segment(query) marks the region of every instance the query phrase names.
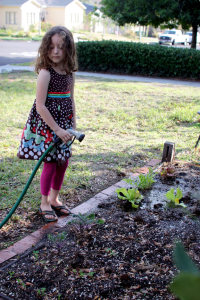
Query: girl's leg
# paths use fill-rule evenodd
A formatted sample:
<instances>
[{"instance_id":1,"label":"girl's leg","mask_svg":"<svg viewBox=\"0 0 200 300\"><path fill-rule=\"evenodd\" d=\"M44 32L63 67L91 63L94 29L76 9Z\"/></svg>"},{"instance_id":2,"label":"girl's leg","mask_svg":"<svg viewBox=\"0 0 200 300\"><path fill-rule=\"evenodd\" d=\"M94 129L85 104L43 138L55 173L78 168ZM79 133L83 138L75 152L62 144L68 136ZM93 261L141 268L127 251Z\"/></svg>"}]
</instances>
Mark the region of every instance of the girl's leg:
<instances>
[{"instance_id":1,"label":"girl's leg","mask_svg":"<svg viewBox=\"0 0 200 300\"><path fill-rule=\"evenodd\" d=\"M51 190L49 196L49 202L54 206L58 206L63 205L61 201L58 199L58 195L62 185L64 178L65 172L68 166L68 160L66 163L60 166L58 165L56 165L56 171L55 171L51 181ZM63 209L63 212L66 212L66 209Z\"/></svg>"},{"instance_id":2,"label":"girl's leg","mask_svg":"<svg viewBox=\"0 0 200 300\"><path fill-rule=\"evenodd\" d=\"M42 194L41 206L40 206L42 211L46 210L48 211L52 211L51 205L49 201L48 196L50 192L52 179L56 172L56 163L52 162L47 163L45 162L43 166L43 169L41 175L40 182L41 196ZM48 219L54 219L56 218L52 215L48 215Z\"/></svg>"}]
</instances>

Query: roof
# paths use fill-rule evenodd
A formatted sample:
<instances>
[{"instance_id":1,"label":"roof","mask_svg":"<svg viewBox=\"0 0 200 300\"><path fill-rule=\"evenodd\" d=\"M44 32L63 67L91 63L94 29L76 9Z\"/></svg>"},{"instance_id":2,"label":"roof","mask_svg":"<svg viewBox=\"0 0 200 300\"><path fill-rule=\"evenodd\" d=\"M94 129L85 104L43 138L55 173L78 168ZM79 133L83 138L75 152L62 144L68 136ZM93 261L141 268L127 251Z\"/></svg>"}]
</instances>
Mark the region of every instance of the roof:
<instances>
[{"instance_id":1,"label":"roof","mask_svg":"<svg viewBox=\"0 0 200 300\"><path fill-rule=\"evenodd\" d=\"M75 0L36 0L36 2L41 3L39 4L44 5L48 7L60 7L58 6L64 7L68 5L69 4ZM29 0L0 0L0 6L20 6ZM77 1L83 6L84 6L83 3L78 0Z\"/></svg>"},{"instance_id":2,"label":"roof","mask_svg":"<svg viewBox=\"0 0 200 300\"><path fill-rule=\"evenodd\" d=\"M86 8L86 12L85 10L86 14L88 14L95 11L95 6L89 4L83 3Z\"/></svg>"},{"instance_id":3,"label":"roof","mask_svg":"<svg viewBox=\"0 0 200 300\"><path fill-rule=\"evenodd\" d=\"M64 6L62 7L66 6L72 2L74 1L72 0L45 0L41 2L46 2L44 3L48 6Z\"/></svg>"},{"instance_id":4,"label":"roof","mask_svg":"<svg viewBox=\"0 0 200 300\"><path fill-rule=\"evenodd\" d=\"M0 0L0 6L20 6L26 2L28 1L26 0Z\"/></svg>"},{"instance_id":5,"label":"roof","mask_svg":"<svg viewBox=\"0 0 200 300\"><path fill-rule=\"evenodd\" d=\"M16 7L20 6L19 7L25 3L29 1L27 0L0 0L0 6L18 6ZM45 0L34 0L32 1L39 4L37 5L43 5L45 4Z\"/></svg>"}]
</instances>

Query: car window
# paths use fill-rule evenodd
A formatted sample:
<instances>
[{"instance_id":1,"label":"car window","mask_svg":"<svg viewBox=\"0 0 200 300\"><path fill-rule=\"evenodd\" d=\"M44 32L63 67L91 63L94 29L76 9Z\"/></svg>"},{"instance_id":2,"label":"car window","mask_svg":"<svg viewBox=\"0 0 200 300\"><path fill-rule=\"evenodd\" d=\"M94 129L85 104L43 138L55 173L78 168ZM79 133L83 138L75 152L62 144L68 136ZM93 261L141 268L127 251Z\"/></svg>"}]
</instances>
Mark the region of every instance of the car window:
<instances>
[{"instance_id":1,"label":"car window","mask_svg":"<svg viewBox=\"0 0 200 300\"><path fill-rule=\"evenodd\" d=\"M175 34L177 32L170 30L166 30L165 29L164 34Z\"/></svg>"}]
</instances>

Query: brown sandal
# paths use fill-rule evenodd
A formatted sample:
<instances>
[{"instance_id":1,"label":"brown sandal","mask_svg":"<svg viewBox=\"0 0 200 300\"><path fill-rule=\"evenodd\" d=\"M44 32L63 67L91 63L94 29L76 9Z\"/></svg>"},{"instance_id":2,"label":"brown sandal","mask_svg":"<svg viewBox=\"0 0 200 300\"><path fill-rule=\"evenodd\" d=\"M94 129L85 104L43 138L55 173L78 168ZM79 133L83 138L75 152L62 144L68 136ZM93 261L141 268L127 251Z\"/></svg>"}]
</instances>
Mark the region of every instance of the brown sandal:
<instances>
[{"instance_id":1,"label":"brown sandal","mask_svg":"<svg viewBox=\"0 0 200 300\"><path fill-rule=\"evenodd\" d=\"M39 209L39 213L42 217L43 219L46 223L53 222L57 221L57 217L54 211L48 210L42 210L40 207ZM46 217L46 216L50 215L48 216L54 216L54 218L50 218Z\"/></svg>"},{"instance_id":2,"label":"brown sandal","mask_svg":"<svg viewBox=\"0 0 200 300\"><path fill-rule=\"evenodd\" d=\"M59 216L66 216L70 214L70 212L68 208L64 205L56 206L51 205L52 209L54 210L58 217ZM66 212L61 211L63 210L66 210Z\"/></svg>"}]
</instances>

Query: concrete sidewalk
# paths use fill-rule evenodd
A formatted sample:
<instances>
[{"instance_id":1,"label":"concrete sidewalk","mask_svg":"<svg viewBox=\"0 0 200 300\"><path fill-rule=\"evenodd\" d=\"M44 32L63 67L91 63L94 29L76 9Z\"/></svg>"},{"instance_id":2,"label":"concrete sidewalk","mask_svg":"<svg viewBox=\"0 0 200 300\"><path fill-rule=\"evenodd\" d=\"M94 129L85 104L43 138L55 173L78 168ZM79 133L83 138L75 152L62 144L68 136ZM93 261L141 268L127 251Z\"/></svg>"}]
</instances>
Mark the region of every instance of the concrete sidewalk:
<instances>
[{"instance_id":1,"label":"concrete sidewalk","mask_svg":"<svg viewBox=\"0 0 200 300\"><path fill-rule=\"evenodd\" d=\"M106 74L102 73L84 72L76 72L76 75L79 76L91 77L100 78L104 78L110 80L121 80L135 82L155 83L173 85L183 86L200 87L200 81L177 80L173 79L166 79L150 77L136 76L126 75ZM6 73L14 71L34 71L34 67L28 66L7 65L3 65L5 66L0 66L0 73Z\"/></svg>"}]
</instances>

